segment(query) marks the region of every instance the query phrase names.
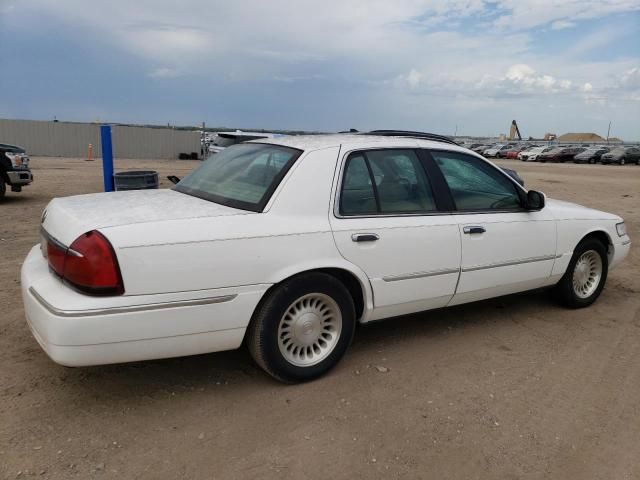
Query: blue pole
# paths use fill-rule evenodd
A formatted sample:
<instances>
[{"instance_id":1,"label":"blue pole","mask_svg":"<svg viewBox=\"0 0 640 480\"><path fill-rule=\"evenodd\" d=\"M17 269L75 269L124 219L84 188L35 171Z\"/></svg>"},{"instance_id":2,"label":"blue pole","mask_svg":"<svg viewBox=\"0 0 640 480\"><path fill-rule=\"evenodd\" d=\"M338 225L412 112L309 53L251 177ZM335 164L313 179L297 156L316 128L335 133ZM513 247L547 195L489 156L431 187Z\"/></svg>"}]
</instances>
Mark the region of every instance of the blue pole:
<instances>
[{"instance_id":1,"label":"blue pole","mask_svg":"<svg viewBox=\"0 0 640 480\"><path fill-rule=\"evenodd\" d=\"M102 159L103 170L104 190L106 192L110 192L114 191L114 186L113 177L114 173L113 162L113 155L112 146L111 129L110 125L101 125L101 137Z\"/></svg>"}]
</instances>

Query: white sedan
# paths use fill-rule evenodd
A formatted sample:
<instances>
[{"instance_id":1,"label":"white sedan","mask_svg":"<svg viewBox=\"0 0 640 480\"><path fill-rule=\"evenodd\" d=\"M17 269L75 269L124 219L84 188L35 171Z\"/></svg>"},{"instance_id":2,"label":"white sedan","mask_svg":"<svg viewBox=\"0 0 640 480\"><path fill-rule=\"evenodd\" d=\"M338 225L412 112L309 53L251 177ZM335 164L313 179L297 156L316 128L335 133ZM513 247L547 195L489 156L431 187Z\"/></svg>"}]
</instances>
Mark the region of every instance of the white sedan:
<instances>
[{"instance_id":1,"label":"white sedan","mask_svg":"<svg viewBox=\"0 0 640 480\"><path fill-rule=\"evenodd\" d=\"M191 355L238 348L245 340L254 359L266 372L285 382L307 381L326 372L342 358L352 339L356 324L543 287L553 287L559 301L570 308L587 307L601 294L609 271L629 253L630 241L621 217L570 203L546 199L542 193L525 189L492 163L462 147L427 135L382 132L378 134L304 136L267 139L232 146L207 160L171 190L149 190L83 195L52 200L42 215L42 242L31 250L22 267L22 291L28 324L40 345L55 362L72 367Z\"/></svg>"},{"instance_id":2,"label":"white sedan","mask_svg":"<svg viewBox=\"0 0 640 480\"><path fill-rule=\"evenodd\" d=\"M498 144L486 149L482 152L483 156L487 158L496 157L500 156L500 152L505 152L512 147L510 145L502 144Z\"/></svg>"},{"instance_id":3,"label":"white sedan","mask_svg":"<svg viewBox=\"0 0 640 480\"><path fill-rule=\"evenodd\" d=\"M519 159L525 161L536 161L538 156L551 150L555 147L549 147L541 146L539 147L535 147L525 151L519 153L518 156Z\"/></svg>"}]
</instances>

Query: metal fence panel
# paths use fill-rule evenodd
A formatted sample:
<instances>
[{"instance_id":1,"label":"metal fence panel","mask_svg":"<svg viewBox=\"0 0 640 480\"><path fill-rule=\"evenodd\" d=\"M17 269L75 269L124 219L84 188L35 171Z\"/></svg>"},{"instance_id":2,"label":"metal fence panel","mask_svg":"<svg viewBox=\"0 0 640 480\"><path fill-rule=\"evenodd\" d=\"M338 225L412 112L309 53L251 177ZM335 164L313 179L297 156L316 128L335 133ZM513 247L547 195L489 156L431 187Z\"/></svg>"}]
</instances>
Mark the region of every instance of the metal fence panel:
<instances>
[{"instance_id":1,"label":"metal fence panel","mask_svg":"<svg viewBox=\"0 0 640 480\"><path fill-rule=\"evenodd\" d=\"M31 156L55 156L77 158L86 158L89 143L93 146L93 157L101 157L99 124L22 120L0 119L0 142L23 146ZM112 126L114 154L116 157L138 159L177 159L180 153L200 152L200 133L196 131L177 130L170 128L161 128L116 125Z\"/></svg>"}]
</instances>

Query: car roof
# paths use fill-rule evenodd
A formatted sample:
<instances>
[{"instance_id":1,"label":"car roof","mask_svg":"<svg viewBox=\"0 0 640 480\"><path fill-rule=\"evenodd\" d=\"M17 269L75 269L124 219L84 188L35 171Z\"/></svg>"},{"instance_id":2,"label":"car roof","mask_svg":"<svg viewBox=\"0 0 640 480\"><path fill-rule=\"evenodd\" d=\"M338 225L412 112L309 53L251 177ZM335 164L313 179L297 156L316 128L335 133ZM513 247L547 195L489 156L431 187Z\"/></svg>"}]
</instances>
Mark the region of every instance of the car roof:
<instances>
[{"instance_id":1,"label":"car roof","mask_svg":"<svg viewBox=\"0 0 640 480\"><path fill-rule=\"evenodd\" d=\"M457 145L449 143L410 137L404 137L386 136L362 134L324 134L320 135L310 135L290 136L275 138L269 138L252 140L248 143L264 143L284 146L307 151L315 150L332 147L341 146L346 149L359 148L382 148L386 147L399 148L424 148L462 152L476 154L467 148Z\"/></svg>"},{"instance_id":2,"label":"car roof","mask_svg":"<svg viewBox=\"0 0 640 480\"><path fill-rule=\"evenodd\" d=\"M234 131L224 131L214 132L215 134L224 138L233 138L250 136L257 137L272 138L276 137L283 136L283 134L279 134L267 132L259 132L243 131L238 130Z\"/></svg>"}]
</instances>

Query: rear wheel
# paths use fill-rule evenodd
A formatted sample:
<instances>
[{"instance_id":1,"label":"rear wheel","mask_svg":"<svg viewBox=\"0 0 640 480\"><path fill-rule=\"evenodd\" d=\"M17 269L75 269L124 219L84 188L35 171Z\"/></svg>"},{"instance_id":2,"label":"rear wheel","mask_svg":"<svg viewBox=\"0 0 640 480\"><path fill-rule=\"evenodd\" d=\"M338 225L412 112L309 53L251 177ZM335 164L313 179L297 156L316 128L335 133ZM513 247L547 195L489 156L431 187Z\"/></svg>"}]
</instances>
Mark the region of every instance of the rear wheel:
<instances>
[{"instance_id":1,"label":"rear wheel","mask_svg":"<svg viewBox=\"0 0 640 480\"><path fill-rule=\"evenodd\" d=\"M580 243L574 251L572 258L566 271L562 278L554 288L554 295L560 303L569 308L582 308L591 305L599 296L606 282L608 270L608 262L607 249L600 240L593 238L587 238Z\"/></svg>"},{"instance_id":2,"label":"rear wheel","mask_svg":"<svg viewBox=\"0 0 640 480\"><path fill-rule=\"evenodd\" d=\"M2 175L0 172L0 200L4 198L6 193L6 185L4 179L3 177L2 179Z\"/></svg>"},{"instance_id":3,"label":"rear wheel","mask_svg":"<svg viewBox=\"0 0 640 480\"><path fill-rule=\"evenodd\" d=\"M273 377L286 383L302 382L319 377L334 367L343 356L352 340L355 328L355 309L352 297L342 283L330 275L318 271L294 277L277 286L260 305L255 313L247 334L247 341L249 350L256 363Z\"/></svg>"}]
</instances>

